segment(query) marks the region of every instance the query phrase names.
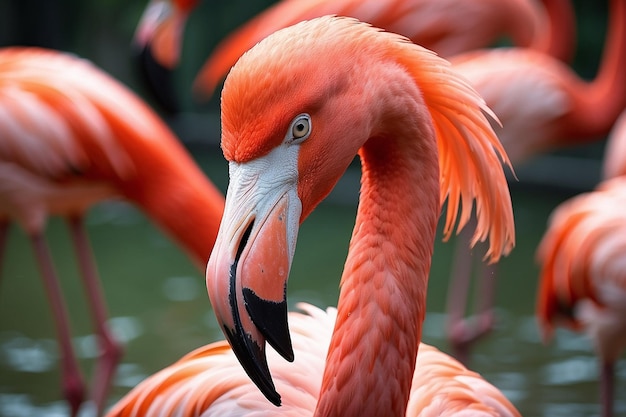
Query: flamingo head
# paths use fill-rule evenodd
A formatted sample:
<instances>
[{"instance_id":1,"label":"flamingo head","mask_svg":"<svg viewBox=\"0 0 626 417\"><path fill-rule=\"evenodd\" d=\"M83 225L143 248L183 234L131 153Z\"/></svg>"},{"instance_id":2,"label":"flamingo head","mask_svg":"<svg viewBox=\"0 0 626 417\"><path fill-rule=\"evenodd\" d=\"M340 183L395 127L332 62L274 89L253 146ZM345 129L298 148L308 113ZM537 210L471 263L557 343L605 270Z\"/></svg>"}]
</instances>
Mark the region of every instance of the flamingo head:
<instances>
[{"instance_id":1,"label":"flamingo head","mask_svg":"<svg viewBox=\"0 0 626 417\"><path fill-rule=\"evenodd\" d=\"M449 69L449 63L400 36L371 27L354 19L326 16L297 24L271 34L242 56L226 78L222 93L222 150L229 163L230 180L222 222L206 271L207 288L218 322L247 373L271 402L280 405L280 397L273 384L265 356L265 343L269 342L286 360L294 360L287 323L286 284L295 248L299 225L334 186L364 144L371 138L375 139L366 154L375 154L374 147L393 136L405 145L410 136L397 137L399 129L413 137L429 136L434 140L433 124L446 133L437 137L447 175L442 176L442 196L452 195L446 230L451 232L461 199L466 223L475 197L479 219L475 241L490 238L489 258L496 260L514 246L513 218L507 184L498 155L505 154L482 111L490 112L472 88ZM471 128L456 128L467 123Z\"/></svg>"},{"instance_id":2,"label":"flamingo head","mask_svg":"<svg viewBox=\"0 0 626 417\"><path fill-rule=\"evenodd\" d=\"M137 26L133 39L133 55L137 64L148 93L166 111L171 114L176 114L180 112L180 107L174 85L174 77L173 70L179 65L183 34L187 18L189 14L197 4L199 0L151 0L146 7Z\"/></svg>"}]
</instances>

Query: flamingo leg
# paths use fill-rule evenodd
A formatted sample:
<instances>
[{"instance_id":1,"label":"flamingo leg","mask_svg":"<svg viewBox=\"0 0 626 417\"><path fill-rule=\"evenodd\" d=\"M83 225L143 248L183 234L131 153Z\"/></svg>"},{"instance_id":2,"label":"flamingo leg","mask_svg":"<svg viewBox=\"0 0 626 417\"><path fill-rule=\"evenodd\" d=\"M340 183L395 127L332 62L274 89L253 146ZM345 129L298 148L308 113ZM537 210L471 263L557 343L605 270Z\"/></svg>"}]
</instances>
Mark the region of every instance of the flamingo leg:
<instances>
[{"instance_id":1,"label":"flamingo leg","mask_svg":"<svg viewBox=\"0 0 626 417\"><path fill-rule=\"evenodd\" d=\"M493 307L495 304L495 296L497 269L497 264L488 265L481 261L481 272L479 276L479 282L476 289L475 297L477 309L475 314L471 319L474 325L472 336L472 343L482 338L488 334L493 330L494 322L494 314Z\"/></svg>"},{"instance_id":2,"label":"flamingo leg","mask_svg":"<svg viewBox=\"0 0 626 417\"><path fill-rule=\"evenodd\" d=\"M9 223L6 219L0 219L0 277L2 276L1 271L2 271L2 267L4 255L8 233Z\"/></svg>"},{"instance_id":3,"label":"flamingo leg","mask_svg":"<svg viewBox=\"0 0 626 417\"><path fill-rule=\"evenodd\" d=\"M42 233L31 234L31 240L40 269L45 289L49 298L61 352L62 380L64 395L70 406L71 416L76 416L85 396L85 385L79 368L78 363L72 344L69 319L58 278L54 268L51 256Z\"/></svg>"},{"instance_id":4,"label":"flamingo leg","mask_svg":"<svg viewBox=\"0 0 626 417\"><path fill-rule=\"evenodd\" d=\"M113 376L123 353L123 349L120 343L116 341L107 325L108 314L99 277L88 238L83 224L82 217L75 216L69 218L68 222L77 255L82 278L91 311L95 329L101 349L93 379L91 398L97 410L97 415L101 414Z\"/></svg>"},{"instance_id":5,"label":"flamingo leg","mask_svg":"<svg viewBox=\"0 0 626 417\"><path fill-rule=\"evenodd\" d=\"M475 292L475 313L467 318L466 314L474 261L472 253L469 249L469 244L474 224L468 224L461 232L458 237L458 242L455 249L453 269L447 297L448 327L448 338L453 356L462 363L468 365L471 346L477 341L489 333L493 327L493 306L495 290L495 265L484 265ZM475 217L469 223L475 223Z\"/></svg>"},{"instance_id":6,"label":"flamingo leg","mask_svg":"<svg viewBox=\"0 0 626 417\"><path fill-rule=\"evenodd\" d=\"M601 376L600 387L601 395L602 413L602 417L612 417L613 413L614 393L614 384L615 376L614 363L603 361L601 368Z\"/></svg>"}]
</instances>

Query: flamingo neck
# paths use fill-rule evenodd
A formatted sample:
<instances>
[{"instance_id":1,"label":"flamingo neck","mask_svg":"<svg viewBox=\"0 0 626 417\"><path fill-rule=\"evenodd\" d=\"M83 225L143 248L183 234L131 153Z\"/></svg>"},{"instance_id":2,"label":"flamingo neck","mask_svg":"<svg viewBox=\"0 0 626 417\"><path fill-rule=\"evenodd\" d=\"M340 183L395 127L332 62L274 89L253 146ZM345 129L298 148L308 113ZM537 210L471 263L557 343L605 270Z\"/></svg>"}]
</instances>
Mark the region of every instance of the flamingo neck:
<instances>
[{"instance_id":1,"label":"flamingo neck","mask_svg":"<svg viewBox=\"0 0 626 417\"><path fill-rule=\"evenodd\" d=\"M503 33L507 33L513 45L524 47L533 47L533 44L537 42L537 38L542 37L546 17L544 11L539 5L523 0L511 0L507 1L500 1L499 5L502 9L499 20Z\"/></svg>"},{"instance_id":2,"label":"flamingo neck","mask_svg":"<svg viewBox=\"0 0 626 417\"><path fill-rule=\"evenodd\" d=\"M546 30L541 30L537 32L532 44L532 49L545 53L567 63L571 62L574 53L576 25L576 20L573 8L570 0L542 0L546 12L547 18Z\"/></svg>"},{"instance_id":3,"label":"flamingo neck","mask_svg":"<svg viewBox=\"0 0 626 417\"><path fill-rule=\"evenodd\" d=\"M601 63L596 78L579 89L580 107L576 113L584 129L578 129L572 133L574 137L584 135L588 137L606 135L621 112L626 106L626 49L626 0L612 0L609 5L609 17L608 28Z\"/></svg>"},{"instance_id":4,"label":"flamingo neck","mask_svg":"<svg viewBox=\"0 0 626 417\"><path fill-rule=\"evenodd\" d=\"M361 194L355 227L341 283L337 320L328 354L316 416L360 416L371 415L404 416L411 386L426 304L427 282L440 207L439 198L439 171L435 138L431 125L427 124L425 132L407 132L406 136L380 136L369 139L360 151L363 170ZM430 137L430 140L415 140L416 137Z\"/></svg>"},{"instance_id":5,"label":"flamingo neck","mask_svg":"<svg viewBox=\"0 0 626 417\"><path fill-rule=\"evenodd\" d=\"M188 154L181 149L170 149L166 152L158 152L145 149L138 158L133 158L136 175L121 186L124 195L139 207L164 231L181 245L202 272L204 269L216 238L224 208L224 197L220 192L208 179Z\"/></svg>"}]
</instances>

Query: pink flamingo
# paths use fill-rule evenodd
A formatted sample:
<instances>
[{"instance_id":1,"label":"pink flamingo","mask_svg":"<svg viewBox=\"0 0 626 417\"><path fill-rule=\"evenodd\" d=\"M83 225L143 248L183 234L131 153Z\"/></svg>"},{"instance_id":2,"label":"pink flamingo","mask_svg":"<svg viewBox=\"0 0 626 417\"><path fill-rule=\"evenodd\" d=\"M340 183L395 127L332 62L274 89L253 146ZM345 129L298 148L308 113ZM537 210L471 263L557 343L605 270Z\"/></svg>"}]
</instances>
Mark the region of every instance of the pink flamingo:
<instances>
[{"instance_id":1,"label":"pink flamingo","mask_svg":"<svg viewBox=\"0 0 626 417\"><path fill-rule=\"evenodd\" d=\"M478 409L486 415L519 415L496 389L481 380L484 391L468 387L479 377L475 373L465 381L466 368L426 346L425 365L418 354L425 311L427 282L441 204L447 198L446 235L451 234L460 212L460 228L467 222L474 199L479 213L475 241L489 239L488 258L494 261L514 247L514 231L511 203L502 163L508 160L484 113L493 114L465 81L452 70L447 61L403 38L348 18L321 17L275 32L246 53L231 70L222 91L222 148L229 165L230 178L224 216L207 268L207 289L219 323L233 351L223 342L200 349L144 382L113 407L108 416L157 415L265 415L366 416L445 415L462 407ZM336 319L316 318L323 313L305 306L311 317L288 316L299 330L290 334L287 325L286 285L300 224L330 191L358 152L362 162L363 173L358 214L342 279ZM270 402L283 408L275 410L234 366L233 352L250 378ZM335 322L330 341L316 330L322 323L328 329ZM275 348L266 362L265 341ZM442 394L429 404L430 393L437 391ZM279 356L295 363L286 366ZM440 366L446 370L443 375L434 370Z\"/></svg>"},{"instance_id":2,"label":"pink flamingo","mask_svg":"<svg viewBox=\"0 0 626 417\"><path fill-rule=\"evenodd\" d=\"M622 176L600 184L595 191L579 195L564 202L553 211L548 226L537 251L537 258L540 265L540 287L537 302L537 315L545 340L549 340L555 326L561 325L576 331L584 331L588 334L601 361L600 391L603 417L609 417L613 415L615 363L626 347L626 225L626 177Z\"/></svg>"},{"instance_id":3,"label":"pink flamingo","mask_svg":"<svg viewBox=\"0 0 626 417\"><path fill-rule=\"evenodd\" d=\"M353 17L389 31L406 36L416 43L447 57L470 50L490 46L499 39L508 36L517 45L533 47L568 61L571 57L574 34L573 13L569 0L543 0L543 6L534 1L521 0L343 0L284 0L278 2L245 24L219 43L198 74L194 83L194 90L202 97L209 97L240 56L259 41L277 30L304 20L331 14ZM177 65L180 53L183 26L190 11L198 4L198 0L151 0L139 23L135 38L135 42L143 52L141 56L144 70L151 88L166 108L172 107L174 95L168 82L163 82L169 72ZM548 21L556 22L559 39L566 39L567 43L558 43L546 36L545 26ZM559 16L553 20L550 15Z\"/></svg>"},{"instance_id":4,"label":"pink flamingo","mask_svg":"<svg viewBox=\"0 0 626 417\"><path fill-rule=\"evenodd\" d=\"M125 87L87 61L68 54L43 49L15 47L0 49L0 226L0 249L4 248L9 222L14 221L22 227L30 238L51 305L61 352L63 391L75 416L85 396L85 387L72 346L71 332L64 301L44 235L46 220L51 214L67 218L100 347L91 398L98 409L102 407L110 381L122 353L122 347L114 339L106 325L107 313L83 220L87 208L102 200L119 197L133 202L182 246L200 267L206 263L215 239L224 206L224 197L205 176L175 136L151 109Z\"/></svg>"},{"instance_id":5,"label":"pink flamingo","mask_svg":"<svg viewBox=\"0 0 626 417\"><path fill-rule=\"evenodd\" d=\"M170 114L177 114L180 110L171 75L172 70L177 67L180 61L180 56L185 25L189 15L199 2L199 0L149 0L138 24L133 39L133 47L139 61L139 69L148 91L162 108Z\"/></svg>"}]
</instances>

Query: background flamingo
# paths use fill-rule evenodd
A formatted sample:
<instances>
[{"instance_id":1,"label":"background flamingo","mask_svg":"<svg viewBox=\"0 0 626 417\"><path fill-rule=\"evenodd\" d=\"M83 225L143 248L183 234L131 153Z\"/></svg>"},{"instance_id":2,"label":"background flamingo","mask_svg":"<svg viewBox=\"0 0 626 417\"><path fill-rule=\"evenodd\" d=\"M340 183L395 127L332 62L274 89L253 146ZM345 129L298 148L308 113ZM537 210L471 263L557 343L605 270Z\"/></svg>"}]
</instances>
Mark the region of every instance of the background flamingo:
<instances>
[{"instance_id":1,"label":"background flamingo","mask_svg":"<svg viewBox=\"0 0 626 417\"><path fill-rule=\"evenodd\" d=\"M198 0L149 0L138 24L133 40L136 57L139 61L142 79L146 83L147 91L166 112L174 114L181 110L173 83L171 72L179 63L185 25L189 14L198 5Z\"/></svg>"},{"instance_id":2,"label":"background flamingo","mask_svg":"<svg viewBox=\"0 0 626 417\"><path fill-rule=\"evenodd\" d=\"M468 79L498 116L503 126L495 129L513 164L517 166L535 155L562 147L575 145L604 138L626 104L626 2L622 0L610 0L610 18L602 59L595 79L588 81L582 79L567 65L547 55L525 48L500 48L468 52L451 58L454 67ZM469 236L460 236L448 299L449 325L448 333L455 357L467 364L470 347L477 339L491 330L493 321L492 314L496 267L488 266L481 272L478 284L475 316L463 319L466 304L471 271L471 258L467 249Z\"/></svg>"},{"instance_id":3,"label":"background flamingo","mask_svg":"<svg viewBox=\"0 0 626 417\"><path fill-rule=\"evenodd\" d=\"M74 416L84 398L84 387L72 345L69 321L53 264L44 236L47 216L62 215L68 221L101 350L95 374L92 397L97 407L102 407L109 384L122 351L106 326L107 313L83 221L84 214L90 206L104 199L119 197L130 200L144 211L173 238L180 243L201 269L207 259L215 239L224 204L223 196L205 176L173 134L151 109L125 87L86 61L70 55L44 49L15 47L0 50L0 128L2 139L0 146L0 250L4 247L9 221L16 221L30 237L51 305L61 349L63 389Z\"/></svg>"},{"instance_id":4,"label":"background flamingo","mask_svg":"<svg viewBox=\"0 0 626 417\"><path fill-rule=\"evenodd\" d=\"M482 111L490 113L476 94L440 57L394 34L382 32L351 19L326 17L304 22L272 34L242 57L230 73L222 93L222 147L229 164L230 180L224 217L207 269L207 287L218 321L234 352L253 382L274 405L284 404L285 412L293 411L297 404L316 415L399 415L424 413L425 387L412 384L425 307L427 282L441 200L449 199L445 234L451 234L461 204L460 228L467 222L474 198L480 215L475 240L490 240L487 256L494 261L512 249L514 242L513 218L508 190L499 155L506 164L506 156ZM282 400L273 383L265 356L266 339L286 360L294 360L291 337L299 344L298 334L290 335L287 326L286 282L295 248L298 226L331 190L357 153L362 160L363 175L357 219L342 280L337 317L322 378L321 367L291 367L290 374L310 387L313 378L322 383L318 399L307 397L305 387L284 388ZM169 412L173 415L241 414L271 406L258 394L235 387L241 380L241 374L197 365L212 354L223 355L226 348L224 343L199 350L178 363L173 374L166 370L136 389L110 412L110 416ZM196 375L203 381L203 390L186 390L186 383L177 386L177 380ZM518 415L507 402L493 414ZM229 388L233 389L217 400L214 396ZM273 373L281 375L271 362ZM419 367L415 381L421 381ZM221 376L227 380L210 381Z\"/></svg>"},{"instance_id":5,"label":"background flamingo","mask_svg":"<svg viewBox=\"0 0 626 417\"><path fill-rule=\"evenodd\" d=\"M601 362L600 373L602 416L607 417L613 415L615 363L626 347L626 214L623 209L626 202L626 177L620 177L601 184L597 190L574 197L558 206L552 214L545 234L537 250L537 259L541 266L540 283L537 305L537 314L545 341L551 337L554 327L560 325L578 331L585 331L591 339Z\"/></svg>"},{"instance_id":6,"label":"background flamingo","mask_svg":"<svg viewBox=\"0 0 626 417\"><path fill-rule=\"evenodd\" d=\"M200 71L194 83L194 89L200 96L209 97L239 57L256 43L275 31L303 20L330 14L350 16L395 33L407 36L416 43L447 57L469 50L490 46L500 39L508 37L517 45L533 47L568 61L572 55L571 40L574 36L573 11L568 0L544 0L545 8L539 2L524 0L459 1L455 0L370 0L366 1L344 0L283 0L275 4L245 24L218 44ZM153 45L143 51L153 54L142 54L142 69L150 87L164 108L173 108L175 94L171 91L171 83L162 81L178 61L181 46L180 35L187 15L198 1L158 1L153 0L148 5L139 23L134 42L140 46ZM569 42L560 44L547 38L545 26L548 19L546 12L560 17L554 21L560 23L556 33Z\"/></svg>"}]
</instances>

